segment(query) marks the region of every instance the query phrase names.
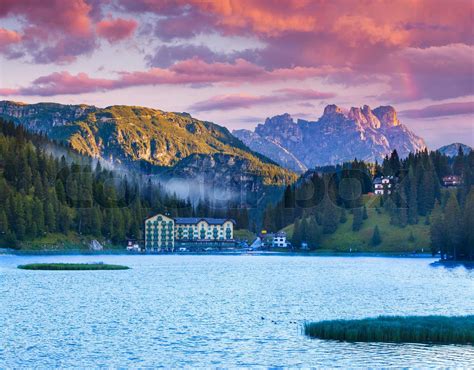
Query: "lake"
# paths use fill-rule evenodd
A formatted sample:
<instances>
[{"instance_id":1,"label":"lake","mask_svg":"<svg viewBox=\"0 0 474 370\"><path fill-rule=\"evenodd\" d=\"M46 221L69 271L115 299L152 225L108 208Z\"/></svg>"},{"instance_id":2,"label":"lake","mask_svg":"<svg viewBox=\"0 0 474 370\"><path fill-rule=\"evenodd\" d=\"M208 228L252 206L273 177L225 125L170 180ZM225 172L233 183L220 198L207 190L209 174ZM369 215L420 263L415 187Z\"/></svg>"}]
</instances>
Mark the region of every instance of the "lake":
<instances>
[{"instance_id":1,"label":"lake","mask_svg":"<svg viewBox=\"0 0 474 370\"><path fill-rule=\"evenodd\" d=\"M137 256L117 255L89 256L26 256L0 255L0 367L142 367L162 365L166 367L304 366L337 367L379 367L474 366L474 346L349 343L311 339L302 335L302 322L309 321L371 317L379 315L465 315L474 313L474 270L429 266L435 259L425 258L261 256L189 255ZM121 271L30 271L17 269L16 265L37 262L96 262L128 265L133 269Z\"/></svg>"}]
</instances>

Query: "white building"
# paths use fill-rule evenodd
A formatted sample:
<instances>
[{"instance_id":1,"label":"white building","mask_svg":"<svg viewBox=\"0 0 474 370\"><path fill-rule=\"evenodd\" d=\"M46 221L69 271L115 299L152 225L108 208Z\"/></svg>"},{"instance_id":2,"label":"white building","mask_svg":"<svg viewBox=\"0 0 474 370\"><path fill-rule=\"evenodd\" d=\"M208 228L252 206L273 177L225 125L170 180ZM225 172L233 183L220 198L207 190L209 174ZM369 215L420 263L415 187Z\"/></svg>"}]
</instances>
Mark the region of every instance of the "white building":
<instances>
[{"instance_id":1,"label":"white building","mask_svg":"<svg viewBox=\"0 0 474 370\"><path fill-rule=\"evenodd\" d=\"M396 182L396 178L393 177L395 176L383 176L379 177L376 177L373 181L374 189L374 193L379 195L390 194L393 192Z\"/></svg>"},{"instance_id":2,"label":"white building","mask_svg":"<svg viewBox=\"0 0 474 370\"><path fill-rule=\"evenodd\" d=\"M272 243L272 247L282 248L286 248L290 245L289 244L287 241L287 236L285 232L278 232L273 235Z\"/></svg>"}]
</instances>

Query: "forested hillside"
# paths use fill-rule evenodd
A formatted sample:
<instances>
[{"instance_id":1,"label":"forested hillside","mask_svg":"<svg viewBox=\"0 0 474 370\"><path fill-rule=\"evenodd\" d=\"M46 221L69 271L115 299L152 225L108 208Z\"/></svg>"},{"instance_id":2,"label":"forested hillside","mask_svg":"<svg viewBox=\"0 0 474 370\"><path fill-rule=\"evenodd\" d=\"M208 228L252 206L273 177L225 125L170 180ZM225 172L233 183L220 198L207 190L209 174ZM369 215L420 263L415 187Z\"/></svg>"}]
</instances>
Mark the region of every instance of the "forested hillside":
<instances>
[{"instance_id":1,"label":"forested hillside","mask_svg":"<svg viewBox=\"0 0 474 370\"><path fill-rule=\"evenodd\" d=\"M90 158L78 156L67 147L59 145L39 135L26 132L22 127L0 120L0 245L6 247L21 247L32 241L48 243L55 235L60 234L63 240L77 240L81 237L96 238L109 243L123 245L127 238L140 239L143 220L149 215L158 212L168 212L174 216L228 216L236 219L239 227L248 227L248 210L229 204L224 207L212 207L209 201L202 201L194 205L188 200L179 199L176 195L166 192L149 177L128 172L118 172L107 170ZM60 157L57 153L65 153Z\"/></svg>"},{"instance_id":2,"label":"forested hillside","mask_svg":"<svg viewBox=\"0 0 474 370\"><path fill-rule=\"evenodd\" d=\"M183 179L196 180L195 173L207 170L210 161L218 164L212 173L207 173L205 178L207 185L235 190L264 191L264 185L279 185L291 183L296 179L296 175L290 171L280 167L264 156L252 151L224 127L211 122L199 120L186 113L165 112L157 109L133 106L112 106L104 108L87 105L67 105L52 103L27 104L8 101L0 101L0 116L22 126L29 132L45 134L48 138L66 143L77 152L91 157L105 159L146 173L163 171L172 173L173 177L179 177Z\"/></svg>"},{"instance_id":3,"label":"forested hillside","mask_svg":"<svg viewBox=\"0 0 474 370\"><path fill-rule=\"evenodd\" d=\"M263 228L272 232L284 228L292 238L293 245L297 247L306 241L311 249L328 248L347 251L352 249L367 250L407 250L407 245L414 249L418 246L430 247L433 253L441 252L443 258L474 259L474 154L464 155L461 151L453 159L438 152L422 151L401 160L395 151L380 164L370 165L363 162L355 161L333 169L318 169L307 174L294 186L288 186L281 200L265 210ZM382 175L395 177L396 184L392 194L377 195L373 194L372 178ZM448 175L461 176L463 182L461 186L449 189L442 186L442 178Z\"/></svg>"}]
</instances>

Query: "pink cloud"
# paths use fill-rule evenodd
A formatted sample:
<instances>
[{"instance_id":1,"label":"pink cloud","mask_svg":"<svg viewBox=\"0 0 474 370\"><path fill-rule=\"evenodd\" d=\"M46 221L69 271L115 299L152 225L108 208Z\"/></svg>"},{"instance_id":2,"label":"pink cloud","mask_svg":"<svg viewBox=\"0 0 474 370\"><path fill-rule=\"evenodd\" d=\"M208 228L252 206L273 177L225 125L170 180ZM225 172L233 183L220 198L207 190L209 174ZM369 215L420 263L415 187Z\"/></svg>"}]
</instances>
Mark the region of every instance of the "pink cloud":
<instances>
[{"instance_id":1,"label":"pink cloud","mask_svg":"<svg viewBox=\"0 0 474 370\"><path fill-rule=\"evenodd\" d=\"M409 68L414 62L408 60L406 53L414 49L440 48L449 45L464 45L469 48L474 42L472 31L472 5L470 1L459 1L454 8L449 2L424 0L414 2L410 0L365 2L336 0L325 2L301 0L284 0L276 2L265 0L254 0L202 1L198 0L178 1L127 0L122 2L123 7L138 12L143 11L153 14L167 14L160 22L166 22L166 27L157 26L156 35L165 39L176 38L190 38L199 33L218 33L224 36L237 35L258 38L266 46L245 58L269 70L277 68L320 67L331 66L334 71L328 71L329 80L349 85L357 85L390 80L390 86L400 98L403 94L403 86L410 80L412 90L417 89L421 94L415 96L438 99L448 97L462 96L468 88L467 83L457 84L461 80L465 79L465 75L452 70L448 76L443 77L442 59L450 55L440 56L432 73ZM472 67L474 61L463 58L459 63L463 69ZM428 88L444 83L451 85L444 91ZM196 28L187 25L196 20ZM436 82L429 85L429 78Z\"/></svg>"},{"instance_id":2,"label":"pink cloud","mask_svg":"<svg viewBox=\"0 0 474 370\"><path fill-rule=\"evenodd\" d=\"M96 28L98 35L106 39L111 43L117 42L127 38L131 37L136 29L138 24L136 20L128 20L120 18L115 19L106 19L101 21L97 23Z\"/></svg>"},{"instance_id":3,"label":"pink cloud","mask_svg":"<svg viewBox=\"0 0 474 370\"><path fill-rule=\"evenodd\" d=\"M399 113L401 114L399 115L411 118L429 118L450 116L459 115L470 114L474 114L474 102L472 101L470 102L459 102L440 104L432 105L419 109L406 110Z\"/></svg>"},{"instance_id":4,"label":"pink cloud","mask_svg":"<svg viewBox=\"0 0 474 370\"><path fill-rule=\"evenodd\" d=\"M190 108L191 111L231 110L241 108L247 108L259 105L264 105L281 102L301 101L327 99L334 98L337 94L321 92L310 89L298 89L289 88L285 89L274 90L274 94L256 96L244 94L239 94L219 95L193 104Z\"/></svg>"},{"instance_id":5,"label":"pink cloud","mask_svg":"<svg viewBox=\"0 0 474 370\"><path fill-rule=\"evenodd\" d=\"M256 96L241 94L232 94L230 95L224 95L216 96L206 100L198 102L192 105L189 109L192 111L198 111L225 110L230 110L240 108L248 108L257 105L268 104L274 101L271 96Z\"/></svg>"},{"instance_id":6,"label":"pink cloud","mask_svg":"<svg viewBox=\"0 0 474 370\"><path fill-rule=\"evenodd\" d=\"M0 17L13 16L23 17L28 20L29 24L41 27L45 29L58 31L68 34L83 37L89 35L91 31L91 20L89 14L93 8L84 0L65 1L57 0L46 0L42 1L32 0L3 0L0 4Z\"/></svg>"},{"instance_id":7,"label":"pink cloud","mask_svg":"<svg viewBox=\"0 0 474 370\"><path fill-rule=\"evenodd\" d=\"M22 34L22 40L17 44L15 53L10 52L6 56L13 58L28 55L37 63L66 63L74 60L79 55L90 53L96 47L90 14L93 10L92 6L84 0L67 1L53 0L38 1L34 0L3 0L0 4L0 18L8 17L15 20L21 28L18 32Z\"/></svg>"},{"instance_id":8,"label":"pink cloud","mask_svg":"<svg viewBox=\"0 0 474 370\"><path fill-rule=\"evenodd\" d=\"M20 42L22 38L22 37L18 32L9 30L2 28L0 28L0 51L2 50L6 50L9 46Z\"/></svg>"},{"instance_id":9,"label":"pink cloud","mask_svg":"<svg viewBox=\"0 0 474 370\"><path fill-rule=\"evenodd\" d=\"M198 59L207 63L220 62L232 62L238 59L243 59L250 62L259 54L256 50L248 49L226 53L221 53L211 50L207 45L181 44L175 45L161 45L157 47L154 53L146 57L149 67L168 67L177 62L188 59Z\"/></svg>"},{"instance_id":10,"label":"pink cloud","mask_svg":"<svg viewBox=\"0 0 474 370\"><path fill-rule=\"evenodd\" d=\"M5 96L18 95L19 90L18 89L6 88L0 88L0 96Z\"/></svg>"},{"instance_id":11,"label":"pink cloud","mask_svg":"<svg viewBox=\"0 0 474 370\"><path fill-rule=\"evenodd\" d=\"M0 4L0 18L8 18L18 25L18 29L10 31L22 36L20 40L14 40L11 34L0 33L0 45L0 51L10 58L27 57L37 63L70 63L79 56L92 54L98 48L97 35L112 43L131 37L139 25L142 31L150 24L147 37L175 42L158 48L151 43L137 44L145 50L146 61L150 67L159 67L139 72L125 72L112 85L117 86L148 77L155 83L233 83L310 78L316 76L324 77L330 82L361 86L374 82L385 82L392 95L380 95L381 99L400 101L425 98L442 99L463 96L473 93L472 73L473 65L472 1L459 0L454 7L449 1L433 0L386 0L367 2L339 0L327 1L292 0L205 0L76 0L72 1L50 0L2 0ZM211 45L192 45L193 37L204 35L236 36L257 39L262 46L254 50L215 52ZM106 19L102 18L105 11L114 12ZM127 19L120 18L120 14L127 14Z\"/></svg>"},{"instance_id":12,"label":"pink cloud","mask_svg":"<svg viewBox=\"0 0 474 370\"><path fill-rule=\"evenodd\" d=\"M409 101L427 98L438 100L470 95L474 95L474 46L462 44L451 44L443 46L434 46L427 48L407 48L396 53L391 60L387 60L387 66L391 66L390 82L391 90L382 97L395 101Z\"/></svg>"},{"instance_id":13,"label":"pink cloud","mask_svg":"<svg viewBox=\"0 0 474 370\"><path fill-rule=\"evenodd\" d=\"M223 34L252 34L270 40L292 33L304 34L309 33L316 37L329 33L348 43L367 44L380 44L422 46L426 40L434 40L438 43L460 42L460 37L466 42L473 39L470 31L472 4L468 1L458 1L455 8L445 1L422 0L414 2L410 0L365 2L340 0L326 1L291 0L272 1L264 0L173 0L120 0L121 7L128 11L154 13L180 23L182 19L190 19L206 15L209 29L213 29Z\"/></svg>"},{"instance_id":14,"label":"pink cloud","mask_svg":"<svg viewBox=\"0 0 474 370\"><path fill-rule=\"evenodd\" d=\"M331 99L336 97L336 93L322 92L310 89L288 88L282 88L284 89L279 89L274 92L282 94L288 98L292 98L296 100L308 100Z\"/></svg>"},{"instance_id":15,"label":"pink cloud","mask_svg":"<svg viewBox=\"0 0 474 370\"><path fill-rule=\"evenodd\" d=\"M319 76L326 73L326 69L310 68L280 69L268 71L258 66L241 59L236 60L235 63L207 63L198 59L192 59L177 63L167 69L155 68L144 71L127 72L127 71L120 72L118 79L109 79L93 78L85 73L74 75L64 71L40 77L33 81L30 86L17 89L5 89L11 93L4 95L26 95L51 96L65 94L79 94L89 92L110 90L136 86L164 85L217 84L265 83L269 82L289 80L299 80L308 78L312 76ZM297 94L297 90L286 94Z\"/></svg>"},{"instance_id":16,"label":"pink cloud","mask_svg":"<svg viewBox=\"0 0 474 370\"><path fill-rule=\"evenodd\" d=\"M0 52L4 53L8 56L12 55L11 47L13 47L17 44L21 42L22 37L18 32L5 29L6 28L0 28Z\"/></svg>"}]
</instances>

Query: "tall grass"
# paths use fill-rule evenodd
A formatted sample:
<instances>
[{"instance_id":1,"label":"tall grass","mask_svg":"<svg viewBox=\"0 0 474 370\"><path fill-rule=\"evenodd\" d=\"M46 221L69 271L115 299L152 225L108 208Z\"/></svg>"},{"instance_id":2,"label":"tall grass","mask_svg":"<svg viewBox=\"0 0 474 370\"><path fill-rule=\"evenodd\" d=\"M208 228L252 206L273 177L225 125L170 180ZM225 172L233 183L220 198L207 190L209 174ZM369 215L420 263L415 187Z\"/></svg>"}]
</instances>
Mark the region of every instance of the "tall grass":
<instances>
[{"instance_id":1,"label":"tall grass","mask_svg":"<svg viewBox=\"0 0 474 370\"><path fill-rule=\"evenodd\" d=\"M452 344L469 344L474 345L474 315L468 316L451 317L443 316L380 316L376 318L369 318L357 320L336 320L308 323L304 324L304 334L316 338L338 340L352 342L384 342L407 343L429 343Z\"/></svg>"},{"instance_id":2,"label":"tall grass","mask_svg":"<svg viewBox=\"0 0 474 370\"><path fill-rule=\"evenodd\" d=\"M19 269L34 270L122 270L129 269L129 267L121 265L117 265L98 263L32 263L34 264L20 265L18 267Z\"/></svg>"}]
</instances>

